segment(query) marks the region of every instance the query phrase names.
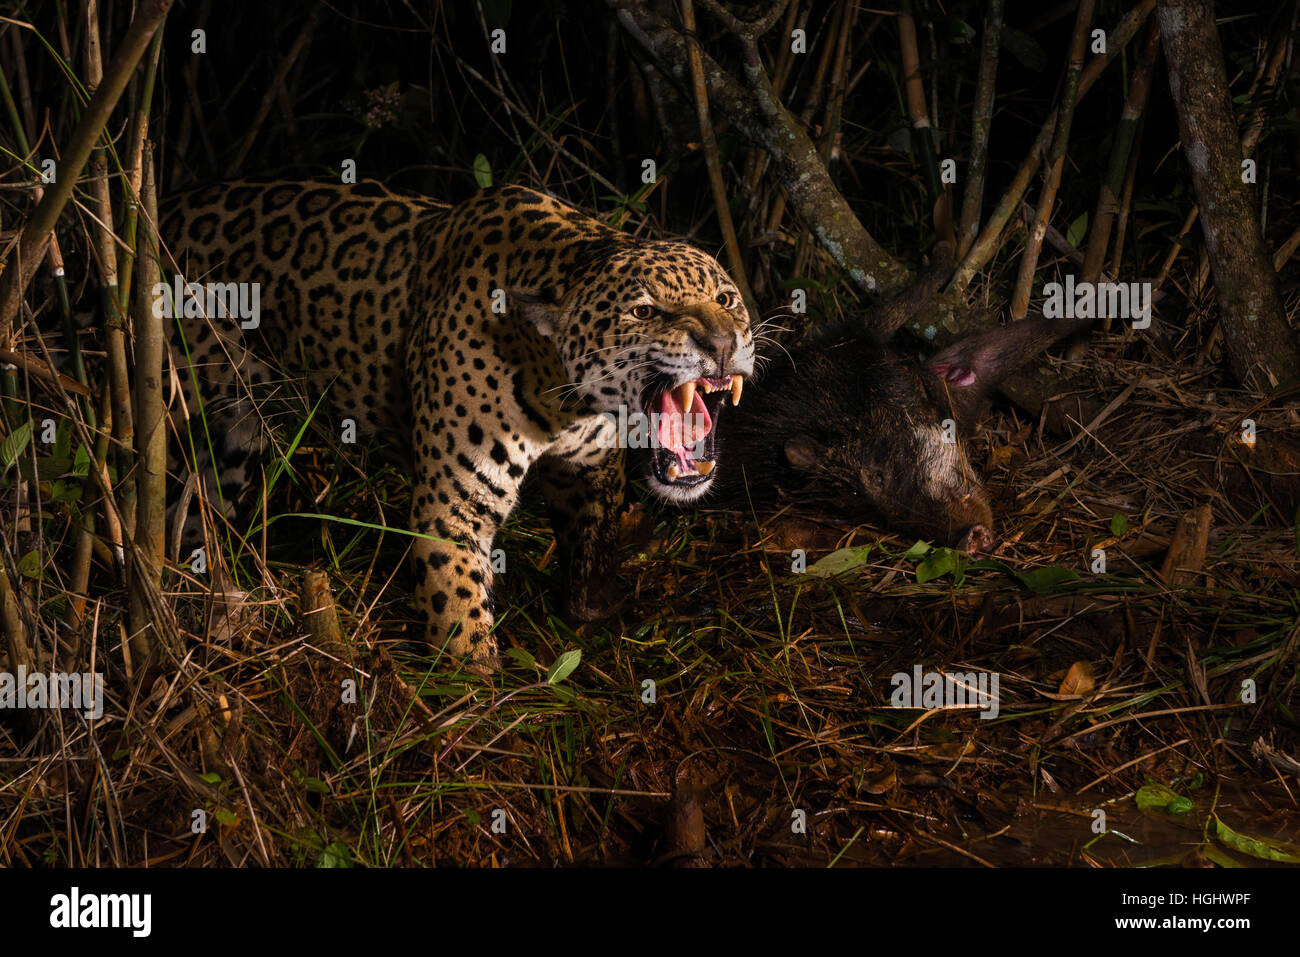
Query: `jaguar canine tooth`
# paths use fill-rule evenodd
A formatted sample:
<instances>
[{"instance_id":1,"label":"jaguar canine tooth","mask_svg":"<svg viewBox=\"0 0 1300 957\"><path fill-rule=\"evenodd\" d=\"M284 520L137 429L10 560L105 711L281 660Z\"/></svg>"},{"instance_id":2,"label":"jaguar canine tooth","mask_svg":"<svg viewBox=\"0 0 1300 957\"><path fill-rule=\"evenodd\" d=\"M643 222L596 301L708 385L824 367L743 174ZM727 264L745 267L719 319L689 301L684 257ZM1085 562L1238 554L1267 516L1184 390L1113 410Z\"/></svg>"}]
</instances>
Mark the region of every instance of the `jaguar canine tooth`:
<instances>
[{"instance_id":1,"label":"jaguar canine tooth","mask_svg":"<svg viewBox=\"0 0 1300 957\"><path fill-rule=\"evenodd\" d=\"M733 406L738 405L742 394L744 378L738 374L731 377L731 397Z\"/></svg>"},{"instance_id":2,"label":"jaguar canine tooth","mask_svg":"<svg viewBox=\"0 0 1300 957\"><path fill-rule=\"evenodd\" d=\"M682 411L685 413L690 412L692 407L696 390L696 383L693 381L681 385L678 389Z\"/></svg>"},{"instance_id":3,"label":"jaguar canine tooth","mask_svg":"<svg viewBox=\"0 0 1300 957\"><path fill-rule=\"evenodd\" d=\"M696 469L697 473L703 476L709 475L714 469L716 465L716 461L698 461L696 464Z\"/></svg>"},{"instance_id":4,"label":"jaguar canine tooth","mask_svg":"<svg viewBox=\"0 0 1300 957\"><path fill-rule=\"evenodd\" d=\"M667 469L666 476L669 481L676 481L680 476L680 470L677 464L674 463L669 465Z\"/></svg>"}]
</instances>

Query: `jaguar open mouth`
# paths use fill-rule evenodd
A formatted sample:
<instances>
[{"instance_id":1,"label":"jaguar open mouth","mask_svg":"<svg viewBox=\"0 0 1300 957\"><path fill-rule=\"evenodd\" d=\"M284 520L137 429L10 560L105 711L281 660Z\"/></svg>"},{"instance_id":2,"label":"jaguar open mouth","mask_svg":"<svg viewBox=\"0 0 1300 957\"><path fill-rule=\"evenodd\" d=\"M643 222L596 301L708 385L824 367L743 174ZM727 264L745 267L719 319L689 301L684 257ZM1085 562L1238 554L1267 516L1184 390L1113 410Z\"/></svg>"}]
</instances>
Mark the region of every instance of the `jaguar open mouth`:
<instances>
[{"instance_id":1,"label":"jaguar open mouth","mask_svg":"<svg viewBox=\"0 0 1300 957\"><path fill-rule=\"evenodd\" d=\"M660 393L648 406L655 417L655 441L651 455L651 467L654 477L665 486L687 489L707 482L716 465L715 452L716 424L723 401L729 392L733 406L739 402L745 379L740 374L716 378L700 378L679 384Z\"/></svg>"}]
</instances>

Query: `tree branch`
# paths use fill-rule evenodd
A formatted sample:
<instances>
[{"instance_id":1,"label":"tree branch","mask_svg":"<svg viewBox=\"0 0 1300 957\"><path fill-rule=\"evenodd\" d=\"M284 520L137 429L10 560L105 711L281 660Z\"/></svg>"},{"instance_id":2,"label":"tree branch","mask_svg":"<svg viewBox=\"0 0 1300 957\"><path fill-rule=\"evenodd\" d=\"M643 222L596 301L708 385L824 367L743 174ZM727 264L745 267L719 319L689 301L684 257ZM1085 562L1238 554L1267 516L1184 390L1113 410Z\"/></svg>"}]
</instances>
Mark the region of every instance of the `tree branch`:
<instances>
[{"instance_id":1,"label":"tree branch","mask_svg":"<svg viewBox=\"0 0 1300 957\"><path fill-rule=\"evenodd\" d=\"M773 92L752 40L746 42L745 71L749 91L707 54L700 53L710 102L746 139L768 151L776 175L796 211L824 247L861 290L872 292L887 291L904 285L910 278L908 270L891 256L867 232L831 180L810 138ZM607 0L628 32L667 74L686 87L689 79L689 53L686 37L652 12L645 0Z\"/></svg>"}]
</instances>

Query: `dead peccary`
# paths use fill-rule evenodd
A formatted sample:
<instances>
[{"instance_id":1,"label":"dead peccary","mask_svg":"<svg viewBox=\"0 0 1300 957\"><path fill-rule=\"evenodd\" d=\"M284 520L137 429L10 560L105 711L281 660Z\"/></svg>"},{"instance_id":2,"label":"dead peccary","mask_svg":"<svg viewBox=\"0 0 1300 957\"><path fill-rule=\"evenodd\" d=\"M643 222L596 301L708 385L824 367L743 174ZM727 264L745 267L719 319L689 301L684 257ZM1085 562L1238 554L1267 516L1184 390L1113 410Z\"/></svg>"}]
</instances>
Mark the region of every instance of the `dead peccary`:
<instances>
[{"instance_id":1,"label":"dead peccary","mask_svg":"<svg viewBox=\"0 0 1300 957\"><path fill-rule=\"evenodd\" d=\"M727 455L737 464L721 492L729 502L771 502L779 497L854 521L871 521L901 532L979 553L993 549L992 514L985 491L961 444L962 433L975 425L991 393L1004 377L1053 343L1087 325L1086 321L1044 318L1040 315L961 339L922 363L888 342L894 328L873 329L863 323L838 325L776 358L768 372L749 391L721 438Z\"/></svg>"}]
</instances>

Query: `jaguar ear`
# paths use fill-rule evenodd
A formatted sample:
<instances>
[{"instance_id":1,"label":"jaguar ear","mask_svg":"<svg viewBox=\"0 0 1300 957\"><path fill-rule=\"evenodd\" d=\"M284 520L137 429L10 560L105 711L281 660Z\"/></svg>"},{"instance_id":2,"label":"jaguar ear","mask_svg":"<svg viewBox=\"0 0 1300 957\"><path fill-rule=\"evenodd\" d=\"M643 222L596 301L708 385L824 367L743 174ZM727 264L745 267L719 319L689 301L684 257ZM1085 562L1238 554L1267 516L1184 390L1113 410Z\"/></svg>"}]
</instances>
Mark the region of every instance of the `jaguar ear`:
<instances>
[{"instance_id":1,"label":"jaguar ear","mask_svg":"<svg viewBox=\"0 0 1300 957\"><path fill-rule=\"evenodd\" d=\"M554 293L551 289L542 289L537 292L525 292L518 290L511 290L508 294L511 307L518 310L525 320L535 328L543 337L552 338L560 319L560 308Z\"/></svg>"}]
</instances>

